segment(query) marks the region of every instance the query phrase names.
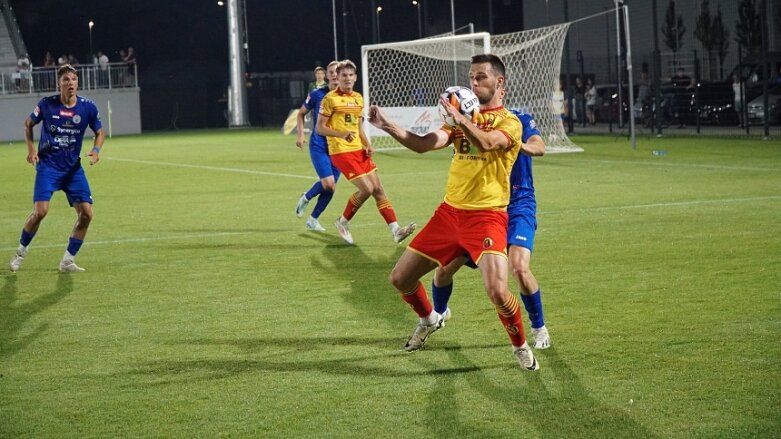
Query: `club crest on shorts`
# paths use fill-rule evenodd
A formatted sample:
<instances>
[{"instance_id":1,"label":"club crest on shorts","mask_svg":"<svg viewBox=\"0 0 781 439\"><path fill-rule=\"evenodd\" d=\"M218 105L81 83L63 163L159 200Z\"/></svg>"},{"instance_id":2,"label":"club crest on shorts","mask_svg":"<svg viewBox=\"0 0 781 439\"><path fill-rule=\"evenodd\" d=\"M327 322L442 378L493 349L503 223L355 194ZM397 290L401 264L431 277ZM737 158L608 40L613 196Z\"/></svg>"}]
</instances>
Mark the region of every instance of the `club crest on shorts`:
<instances>
[{"instance_id":1,"label":"club crest on shorts","mask_svg":"<svg viewBox=\"0 0 781 439\"><path fill-rule=\"evenodd\" d=\"M488 249L492 247L493 245L493 239L490 237L486 237L483 241L483 247L484 249Z\"/></svg>"}]
</instances>

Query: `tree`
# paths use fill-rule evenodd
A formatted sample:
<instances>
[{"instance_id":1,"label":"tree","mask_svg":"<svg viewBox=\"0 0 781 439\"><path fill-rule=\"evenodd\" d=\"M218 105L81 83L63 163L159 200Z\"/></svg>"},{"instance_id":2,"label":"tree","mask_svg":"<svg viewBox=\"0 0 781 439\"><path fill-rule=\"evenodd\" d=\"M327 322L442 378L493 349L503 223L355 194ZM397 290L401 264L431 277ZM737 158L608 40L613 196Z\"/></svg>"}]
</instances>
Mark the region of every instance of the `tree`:
<instances>
[{"instance_id":1,"label":"tree","mask_svg":"<svg viewBox=\"0 0 781 439\"><path fill-rule=\"evenodd\" d=\"M724 23L720 5L719 3L717 6L717 11L711 23L712 41L713 46L712 49L716 51L719 59L719 65L720 77L724 78L724 73L723 69L724 61L728 52L729 44L730 32Z\"/></svg>"},{"instance_id":2,"label":"tree","mask_svg":"<svg viewBox=\"0 0 781 439\"><path fill-rule=\"evenodd\" d=\"M673 52L677 52L683 45L683 37L686 33L686 29L683 23L683 19L681 15L675 15L675 0L670 0L665 17L665 23L662 27L662 33L664 37L664 42L666 46L670 48Z\"/></svg>"},{"instance_id":3,"label":"tree","mask_svg":"<svg viewBox=\"0 0 781 439\"><path fill-rule=\"evenodd\" d=\"M702 0L700 13L696 21L694 35L702 44L707 62L709 73L712 71L711 62L711 53L713 49L713 41L712 22L708 0Z\"/></svg>"},{"instance_id":4,"label":"tree","mask_svg":"<svg viewBox=\"0 0 781 439\"><path fill-rule=\"evenodd\" d=\"M735 40L738 44L746 49L748 53L756 53L761 45L761 18L757 10L755 0L740 0L738 7L738 18L735 24L735 31L736 33Z\"/></svg>"}]
</instances>

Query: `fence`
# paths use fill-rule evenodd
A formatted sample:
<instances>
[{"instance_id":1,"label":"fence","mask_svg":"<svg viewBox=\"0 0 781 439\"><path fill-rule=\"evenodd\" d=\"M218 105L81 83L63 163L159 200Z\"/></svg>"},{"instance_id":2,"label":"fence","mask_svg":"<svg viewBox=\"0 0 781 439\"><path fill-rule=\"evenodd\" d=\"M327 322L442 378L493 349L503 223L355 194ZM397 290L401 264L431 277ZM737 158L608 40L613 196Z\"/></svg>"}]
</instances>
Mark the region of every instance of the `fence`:
<instances>
[{"instance_id":1,"label":"fence","mask_svg":"<svg viewBox=\"0 0 781 439\"><path fill-rule=\"evenodd\" d=\"M79 86L80 90L127 88L133 88L138 87L137 65L125 63L110 63L106 65L91 64L74 66L79 73ZM13 72L0 72L0 95L27 93L48 93L57 91L57 67L35 67L29 70L20 70Z\"/></svg>"}]
</instances>

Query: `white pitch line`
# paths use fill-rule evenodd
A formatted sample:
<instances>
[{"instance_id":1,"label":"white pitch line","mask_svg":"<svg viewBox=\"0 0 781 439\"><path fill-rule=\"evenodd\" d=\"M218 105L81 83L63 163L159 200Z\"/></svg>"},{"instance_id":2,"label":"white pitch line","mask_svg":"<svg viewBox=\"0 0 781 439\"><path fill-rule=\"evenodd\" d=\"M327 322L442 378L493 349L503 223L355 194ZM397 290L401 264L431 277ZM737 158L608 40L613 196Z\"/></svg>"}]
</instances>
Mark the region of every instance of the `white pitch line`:
<instances>
[{"instance_id":1,"label":"white pitch line","mask_svg":"<svg viewBox=\"0 0 781 439\"><path fill-rule=\"evenodd\" d=\"M761 197L738 198L728 199L697 200L677 202L657 203L634 205L597 207L577 209L567 209L551 211L541 211L540 214L555 214L579 212L592 212L610 210L639 209L649 208L670 207L686 206L693 205L710 204L731 203L781 200L781 196L765 196Z\"/></svg>"},{"instance_id":2,"label":"white pitch line","mask_svg":"<svg viewBox=\"0 0 781 439\"><path fill-rule=\"evenodd\" d=\"M678 162L672 163L661 160L659 161L631 161L609 160L598 160L584 159L590 162L610 164L648 165L653 166L661 166L691 168L707 168L742 171L760 171L781 172L778 168L765 168L757 167L739 166L717 165L694 163L682 163Z\"/></svg>"},{"instance_id":3,"label":"white pitch line","mask_svg":"<svg viewBox=\"0 0 781 439\"><path fill-rule=\"evenodd\" d=\"M181 163L175 163L154 161L150 161L130 159L108 157L105 159L117 161L150 165L189 168L242 173L256 175L297 178L310 180L318 178L315 176L306 176L293 174L277 173L251 170L236 168L220 167L201 165L196 165Z\"/></svg>"},{"instance_id":4,"label":"white pitch line","mask_svg":"<svg viewBox=\"0 0 781 439\"><path fill-rule=\"evenodd\" d=\"M134 238L114 240L94 241L85 241L90 245L109 245L157 241L186 239L207 238L244 235L250 234L255 232L218 232L216 233L200 234L180 235L162 236L142 238ZM52 244L34 245L34 248L53 248L62 247L65 243L59 243L57 244ZM1 248L0 251L11 251L16 250L16 247Z\"/></svg>"}]
</instances>

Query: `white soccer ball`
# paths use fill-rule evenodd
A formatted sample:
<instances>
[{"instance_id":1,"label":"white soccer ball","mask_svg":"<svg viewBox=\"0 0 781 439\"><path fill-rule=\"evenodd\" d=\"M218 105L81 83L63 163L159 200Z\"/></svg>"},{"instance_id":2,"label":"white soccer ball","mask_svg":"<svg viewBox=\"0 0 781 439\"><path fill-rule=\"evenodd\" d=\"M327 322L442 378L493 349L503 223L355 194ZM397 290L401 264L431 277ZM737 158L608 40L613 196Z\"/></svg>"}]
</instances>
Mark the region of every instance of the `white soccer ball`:
<instances>
[{"instance_id":1,"label":"white soccer ball","mask_svg":"<svg viewBox=\"0 0 781 439\"><path fill-rule=\"evenodd\" d=\"M475 114L479 112L479 100L472 90L466 87L458 86L452 86L447 88L441 96L445 99L449 101L451 105L460 111L460 113L472 120ZM440 116L446 124L453 126L457 126L453 118L440 103L438 106Z\"/></svg>"}]
</instances>

